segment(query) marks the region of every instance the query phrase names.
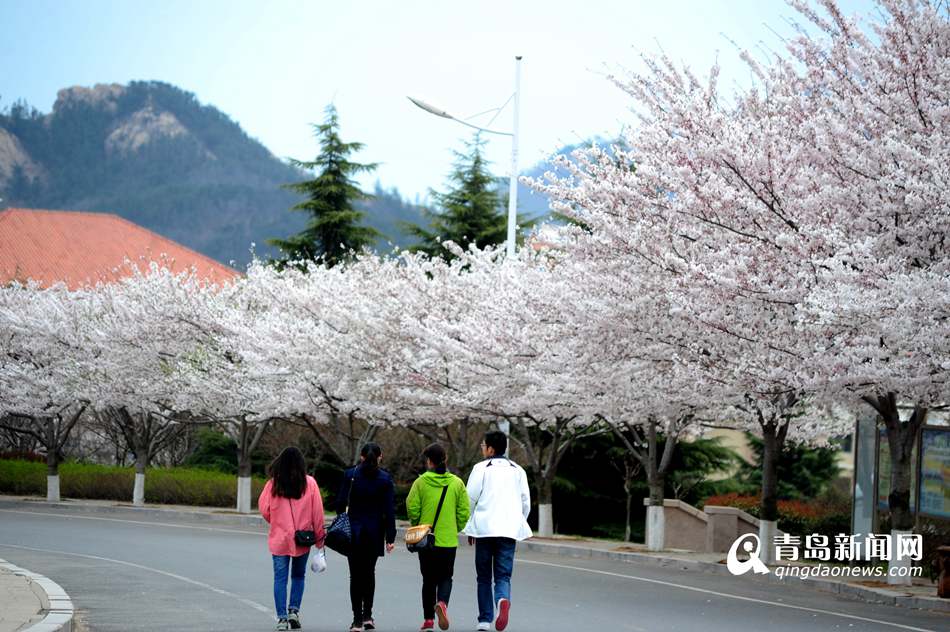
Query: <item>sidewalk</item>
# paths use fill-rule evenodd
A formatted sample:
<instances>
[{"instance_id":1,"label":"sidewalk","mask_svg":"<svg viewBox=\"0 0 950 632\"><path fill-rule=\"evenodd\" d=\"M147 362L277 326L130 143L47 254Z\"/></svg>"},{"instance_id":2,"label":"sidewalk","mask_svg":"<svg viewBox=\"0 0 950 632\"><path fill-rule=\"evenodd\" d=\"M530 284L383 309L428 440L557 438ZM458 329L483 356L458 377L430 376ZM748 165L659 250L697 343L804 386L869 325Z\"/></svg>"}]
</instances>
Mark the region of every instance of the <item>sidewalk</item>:
<instances>
[{"instance_id":1,"label":"sidewalk","mask_svg":"<svg viewBox=\"0 0 950 632\"><path fill-rule=\"evenodd\" d=\"M58 584L43 576L0 559L0 632L70 632L73 628L73 606L69 597Z\"/></svg>"},{"instance_id":2,"label":"sidewalk","mask_svg":"<svg viewBox=\"0 0 950 632\"><path fill-rule=\"evenodd\" d=\"M29 579L15 574L0 566L0 632L14 632L24 627L28 624L39 622L43 617L42 612L42 605L39 598L31 591Z\"/></svg>"},{"instance_id":3,"label":"sidewalk","mask_svg":"<svg viewBox=\"0 0 950 632\"><path fill-rule=\"evenodd\" d=\"M650 552L641 544L563 536L549 538L535 537L518 545L520 550L570 558L608 560L688 571L730 575L726 567L724 553L703 553L680 550ZM36 511L80 513L119 514L149 519L155 522L173 522L179 520L189 520L260 529L263 534L267 525L258 514L241 514L226 508L161 505L148 505L140 507L114 501L68 500L57 503L48 503L43 499L0 495L0 509L27 509ZM753 576L750 572L744 579L788 584L799 582L813 589L839 594L863 601L950 613L950 599L936 598L936 585L920 578L913 586L891 587L879 581L844 581L839 579L787 577L779 579L774 574ZM398 526L402 531L408 524L401 521ZM0 597L0 612L5 604Z\"/></svg>"}]
</instances>

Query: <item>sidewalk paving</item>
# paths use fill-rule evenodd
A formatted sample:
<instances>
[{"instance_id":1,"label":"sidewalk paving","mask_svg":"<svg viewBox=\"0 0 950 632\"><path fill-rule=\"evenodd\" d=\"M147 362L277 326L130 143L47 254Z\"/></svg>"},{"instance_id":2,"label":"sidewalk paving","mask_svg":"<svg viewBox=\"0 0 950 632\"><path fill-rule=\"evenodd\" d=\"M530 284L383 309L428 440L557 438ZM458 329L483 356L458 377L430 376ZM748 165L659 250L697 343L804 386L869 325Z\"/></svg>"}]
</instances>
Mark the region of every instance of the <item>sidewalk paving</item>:
<instances>
[{"instance_id":1,"label":"sidewalk paving","mask_svg":"<svg viewBox=\"0 0 950 632\"><path fill-rule=\"evenodd\" d=\"M75 629L73 625L74 609L71 599L59 584L42 575L0 559L0 632L71 632Z\"/></svg>"},{"instance_id":2,"label":"sidewalk paving","mask_svg":"<svg viewBox=\"0 0 950 632\"><path fill-rule=\"evenodd\" d=\"M30 624L39 622L43 617L41 601L31 588L28 578L13 573L4 568L0 567L0 632L14 632L23 628Z\"/></svg>"},{"instance_id":3,"label":"sidewalk paving","mask_svg":"<svg viewBox=\"0 0 950 632\"><path fill-rule=\"evenodd\" d=\"M690 571L728 575L724 553L706 553L681 550L649 551L642 544L567 536L556 536L551 538L535 537L519 544L519 549L545 554L571 558L609 560ZM43 511L62 510L70 512L114 514L127 514L132 511L139 517L147 517L156 522L186 520L259 528L263 534L267 525L258 514L241 514L229 508L222 508L148 504L144 507L135 507L131 503L91 500L65 500L58 503L47 503L45 499L0 495L0 508L17 507ZM775 574L753 576L750 572L746 577L751 581L766 581L785 584L799 582L814 589L835 593L872 603L878 603L950 613L950 599L936 598L936 585L927 579L917 578L913 586L888 586L882 582L863 580L844 581L836 578L807 578L793 577L777 578ZM4 600L0 594L0 612L4 607ZM399 528L404 529L409 523L399 522Z\"/></svg>"}]
</instances>

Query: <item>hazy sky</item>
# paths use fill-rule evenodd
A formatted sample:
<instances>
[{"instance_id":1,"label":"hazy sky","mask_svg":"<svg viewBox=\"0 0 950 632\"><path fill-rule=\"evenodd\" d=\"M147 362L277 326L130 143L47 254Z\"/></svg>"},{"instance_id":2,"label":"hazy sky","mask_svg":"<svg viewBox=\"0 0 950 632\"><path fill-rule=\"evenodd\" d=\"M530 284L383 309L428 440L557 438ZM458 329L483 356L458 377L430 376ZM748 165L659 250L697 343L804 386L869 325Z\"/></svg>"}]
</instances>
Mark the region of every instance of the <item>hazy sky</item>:
<instances>
[{"instance_id":1,"label":"hazy sky","mask_svg":"<svg viewBox=\"0 0 950 632\"><path fill-rule=\"evenodd\" d=\"M358 140L368 145L359 159L381 163L377 176L386 187L396 186L406 195L424 194L429 187L441 187L456 150L469 135L465 128L417 109L405 97L414 95L462 117L502 105L513 92L514 55L522 55L521 165L537 162L559 146L597 135L611 135L629 118L629 98L607 81L606 73L637 65L637 52L663 50L704 74L718 53L724 81L745 81L745 73L727 36L744 46L779 45L768 27L787 35L793 11L780 0L603 0L493 1L327 1L168 0L144 2L112 0L0 0L0 108L21 97L44 112L51 110L57 91L65 86L161 79L196 94L200 102L218 107L279 157L311 158L317 149L308 123L320 121L325 105L333 100L340 111L344 140ZM488 153L499 176L509 173L510 140L493 137ZM866 11L870 1L844 0L846 12ZM511 109L500 115L493 127L510 129Z\"/></svg>"}]
</instances>

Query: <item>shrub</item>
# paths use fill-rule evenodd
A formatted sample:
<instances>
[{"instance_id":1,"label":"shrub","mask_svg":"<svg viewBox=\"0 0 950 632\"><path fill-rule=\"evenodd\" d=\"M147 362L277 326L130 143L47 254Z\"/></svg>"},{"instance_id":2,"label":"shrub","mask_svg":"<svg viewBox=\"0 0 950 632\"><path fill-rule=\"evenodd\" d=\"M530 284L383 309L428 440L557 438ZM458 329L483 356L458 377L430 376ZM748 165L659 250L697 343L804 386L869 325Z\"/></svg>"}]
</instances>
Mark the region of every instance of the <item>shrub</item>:
<instances>
[{"instance_id":1,"label":"shrub","mask_svg":"<svg viewBox=\"0 0 950 632\"><path fill-rule=\"evenodd\" d=\"M84 463L68 462L59 466L61 492L64 497L125 501L131 500L132 491L134 480L134 470L130 467L118 467Z\"/></svg>"},{"instance_id":2,"label":"shrub","mask_svg":"<svg viewBox=\"0 0 950 632\"><path fill-rule=\"evenodd\" d=\"M709 497L699 505L701 508L707 505L733 507L754 515L758 515L759 505L759 497L748 495L742 495L736 492L731 492L724 494L716 495Z\"/></svg>"},{"instance_id":3,"label":"shrub","mask_svg":"<svg viewBox=\"0 0 950 632\"><path fill-rule=\"evenodd\" d=\"M851 518L849 506L833 495L827 494L809 502L798 500L778 500L778 527L782 530L794 535L822 534L831 537L841 533L850 533ZM730 493L707 498L702 506L713 505L735 507L758 518L760 509L760 500L758 496L742 495L735 493Z\"/></svg>"},{"instance_id":4,"label":"shrub","mask_svg":"<svg viewBox=\"0 0 950 632\"><path fill-rule=\"evenodd\" d=\"M146 471L145 500L150 503L224 507L233 507L236 503L236 479L233 475L197 468L151 468ZM122 501L131 502L134 481L134 468L67 462L60 465L61 493L65 497ZM0 492L19 495L46 495L46 464L22 460L0 460ZM262 490L266 480L255 476L252 480L252 503L256 505L256 500Z\"/></svg>"},{"instance_id":5,"label":"shrub","mask_svg":"<svg viewBox=\"0 0 950 632\"><path fill-rule=\"evenodd\" d=\"M236 452L237 446L236 442L222 432L209 428L201 428L196 435L197 445L192 453L185 461L186 466L218 471L230 474L236 474L238 465Z\"/></svg>"},{"instance_id":6,"label":"shrub","mask_svg":"<svg viewBox=\"0 0 950 632\"><path fill-rule=\"evenodd\" d=\"M778 484L777 493L780 498L793 499L808 499L817 497L829 488L840 472L837 460L838 447L813 447L793 441L787 441L778 454L777 466ZM763 440L749 433L745 433L755 459L750 463L742 462L737 478L743 483L747 493L754 493L761 488L762 480Z\"/></svg>"},{"instance_id":7,"label":"shrub","mask_svg":"<svg viewBox=\"0 0 950 632\"><path fill-rule=\"evenodd\" d=\"M0 460L21 460L45 463L47 458L43 455L32 451L20 451L12 450L10 451L0 451Z\"/></svg>"},{"instance_id":8,"label":"shrub","mask_svg":"<svg viewBox=\"0 0 950 632\"><path fill-rule=\"evenodd\" d=\"M211 428L200 428L196 435L197 444L194 450L184 462L184 466L217 471L234 475L238 472L237 442L222 431ZM252 474L264 475L271 456L259 448L251 453Z\"/></svg>"},{"instance_id":9,"label":"shrub","mask_svg":"<svg viewBox=\"0 0 950 632\"><path fill-rule=\"evenodd\" d=\"M396 483L394 486L394 498L395 514L397 519L408 520L406 501L411 488L411 484L404 484Z\"/></svg>"},{"instance_id":10,"label":"shrub","mask_svg":"<svg viewBox=\"0 0 950 632\"><path fill-rule=\"evenodd\" d=\"M0 460L0 492L19 495L46 495L46 468L45 464L33 461L19 460L6 460Z\"/></svg>"}]
</instances>

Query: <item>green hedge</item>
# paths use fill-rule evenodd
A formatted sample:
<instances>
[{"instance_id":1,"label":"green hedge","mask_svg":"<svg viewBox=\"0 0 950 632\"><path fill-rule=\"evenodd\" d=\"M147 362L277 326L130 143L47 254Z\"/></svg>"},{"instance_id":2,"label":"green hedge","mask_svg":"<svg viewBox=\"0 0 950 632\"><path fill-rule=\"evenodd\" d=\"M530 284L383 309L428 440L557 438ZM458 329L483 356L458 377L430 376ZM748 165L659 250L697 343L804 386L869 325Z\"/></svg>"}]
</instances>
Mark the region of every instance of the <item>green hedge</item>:
<instances>
[{"instance_id":1,"label":"green hedge","mask_svg":"<svg viewBox=\"0 0 950 632\"><path fill-rule=\"evenodd\" d=\"M234 507L236 503L236 476L224 473L194 468L150 468L146 471L145 494L147 503L226 507ZM84 498L131 502L134 482L134 468L67 462L60 465L60 487L63 498ZM46 464L20 460L0 460L0 493L46 496ZM266 480L255 476L252 480L252 502L254 506Z\"/></svg>"}]
</instances>

